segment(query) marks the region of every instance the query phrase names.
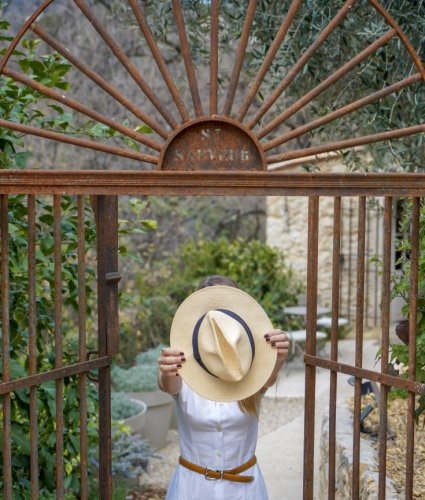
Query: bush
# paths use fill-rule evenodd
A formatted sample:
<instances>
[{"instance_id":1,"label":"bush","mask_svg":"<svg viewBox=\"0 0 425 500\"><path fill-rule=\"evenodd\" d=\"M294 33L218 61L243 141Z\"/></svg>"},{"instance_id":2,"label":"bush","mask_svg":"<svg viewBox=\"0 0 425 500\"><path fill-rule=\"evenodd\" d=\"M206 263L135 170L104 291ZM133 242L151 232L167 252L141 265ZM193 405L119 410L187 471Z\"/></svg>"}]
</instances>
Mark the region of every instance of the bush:
<instances>
[{"instance_id":1,"label":"bush","mask_svg":"<svg viewBox=\"0 0 425 500\"><path fill-rule=\"evenodd\" d=\"M418 294L417 311L417 336L416 377L416 381L420 383L425 383L425 205L423 200L420 207L419 260ZM401 276L395 273L392 275L392 297L402 297L406 302L402 309L404 316L409 319L410 295L409 296L410 287L410 277L411 261L410 263L412 204L410 199L405 204L400 230L406 236L397 244L397 250L400 254L399 263L404 262L404 271ZM391 359L407 367L409 363L409 349L408 345L402 344L391 344ZM416 415L417 419L425 413L425 395L421 395L418 400L419 404L416 410ZM404 368L404 376L407 376L407 372Z\"/></svg>"},{"instance_id":2,"label":"bush","mask_svg":"<svg viewBox=\"0 0 425 500\"><path fill-rule=\"evenodd\" d=\"M142 404L130 398L127 394L119 392L113 392L111 395L111 409L112 419L116 421L125 419L129 418L138 414L142 411Z\"/></svg>"},{"instance_id":3,"label":"bush","mask_svg":"<svg viewBox=\"0 0 425 500\"><path fill-rule=\"evenodd\" d=\"M128 345L127 353L132 354L125 361L131 365L134 361L135 344L140 351L162 343L168 346L170 328L173 316L180 303L191 293L195 291L200 281L205 277L212 274L223 274L236 281L239 287L258 300L268 314L275 327L287 328L288 324L282 313L282 308L297 302L297 297L303 290L301 283L287 264L281 251L257 240L248 241L241 239L232 241L222 238L214 241L189 241L180 248L177 256L158 263L156 268L146 270L146 274L138 277L136 283L138 294L131 290L132 308L137 312L132 321L127 321L128 328L137 334L122 336L121 345ZM114 372L118 377L122 376L125 387L129 386L127 375L136 382L145 373L147 377L151 376L150 370L135 367L126 375L120 372ZM159 353L153 354L155 365ZM137 363L143 363L139 357Z\"/></svg>"}]
</instances>

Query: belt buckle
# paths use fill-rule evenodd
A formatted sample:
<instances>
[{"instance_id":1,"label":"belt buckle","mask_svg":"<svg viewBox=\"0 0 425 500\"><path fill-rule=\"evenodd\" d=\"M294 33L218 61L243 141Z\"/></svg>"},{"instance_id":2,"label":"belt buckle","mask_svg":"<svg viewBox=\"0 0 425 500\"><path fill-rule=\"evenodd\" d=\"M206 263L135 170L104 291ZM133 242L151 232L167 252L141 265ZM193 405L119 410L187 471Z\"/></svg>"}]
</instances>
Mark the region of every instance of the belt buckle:
<instances>
[{"instance_id":1,"label":"belt buckle","mask_svg":"<svg viewBox=\"0 0 425 500\"><path fill-rule=\"evenodd\" d=\"M216 470L209 468L205 468L204 476L206 479L207 480L222 480L224 472L221 470ZM220 477L219 478L211 477L208 475L209 471L213 472L217 472L220 473Z\"/></svg>"}]
</instances>

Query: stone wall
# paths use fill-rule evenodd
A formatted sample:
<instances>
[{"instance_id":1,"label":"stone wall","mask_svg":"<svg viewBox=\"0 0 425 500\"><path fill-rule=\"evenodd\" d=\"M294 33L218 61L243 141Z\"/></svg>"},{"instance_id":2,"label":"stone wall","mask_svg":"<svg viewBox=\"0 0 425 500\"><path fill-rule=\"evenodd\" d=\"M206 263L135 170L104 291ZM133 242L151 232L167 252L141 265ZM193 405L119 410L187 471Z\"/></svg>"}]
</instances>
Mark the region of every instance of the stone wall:
<instances>
[{"instance_id":1,"label":"stone wall","mask_svg":"<svg viewBox=\"0 0 425 500\"><path fill-rule=\"evenodd\" d=\"M267 221L266 236L268 244L282 249L287 256L288 261L302 280L306 283L307 263L308 197L296 196L292 197L267 197ZM356 311L356 296L358 225L358 197L343 197L342 202L342 220L340 266L340 317L347 317L353 322ZM365 307L366 325L371 326L379 326L380 318L381 284L380 267L369 259L375 257L382 258L383 234L382 199L367 199L365 279ZM319 212L319 263L318 295L319 305L331 306L332 288L333 220L334 202L333 197L321 197ZM331 161L321 166L321 171L336 172L346 169L339 161ZM393 320L399 319L400 303L393 304Z\"/></svg>"},{"instance_id":2,"label":"stone wall","mask_svg":"<svg viewBox=\"0 0 425 500\"><path fill-rule=\"evenodd\" d=\"M342 500L352 498L352 469L353 423L352 414L347 406L338 406L336 441L336 486L335 499ZM360 470L360 495L359 500L371 500L378 499L378 474L377 470L378 452L367 439L361 439ZM328 430L329 424L327 415L323 421L322 427L320 452L320 482L317 496L318 500L326 500L328 496L328 471L329 463ZM386 500L398 500L405 497L397 493L391 480L387 476L386 485Z\"/></svg>"}]
</instances>

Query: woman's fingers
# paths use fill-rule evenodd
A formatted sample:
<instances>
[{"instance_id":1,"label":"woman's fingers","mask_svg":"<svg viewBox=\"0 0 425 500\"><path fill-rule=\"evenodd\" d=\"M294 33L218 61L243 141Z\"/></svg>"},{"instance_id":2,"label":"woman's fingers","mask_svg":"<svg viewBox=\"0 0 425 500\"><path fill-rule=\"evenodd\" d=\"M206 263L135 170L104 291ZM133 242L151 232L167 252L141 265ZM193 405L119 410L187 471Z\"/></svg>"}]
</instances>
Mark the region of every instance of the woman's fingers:
<instances>
[{"instance_id":1,"label":"woman's fingers","mask_svg":"<svg viewBox=\"0 0 425 500\"><path fill-rule=\"evenodd\" d=\"M273 330L264 335L266 341L270 343L273 348L277 349L278 355L286 357L288 355L290 344L289 338L287 334L281 330Z\"/></svg>"},{"instance_id":2,"label":"woman's fingers","mask_svg":"<svg viewBox=\"0 0 425 500\"><path fill-rule=\"evenodd\" d=\"M168 347L162 350L158 359L159 370L164 374L169 375L178 375L177 370L182 367L182 363L186 361L183 351L173 348Z\"/></svg>"}]
</instances>

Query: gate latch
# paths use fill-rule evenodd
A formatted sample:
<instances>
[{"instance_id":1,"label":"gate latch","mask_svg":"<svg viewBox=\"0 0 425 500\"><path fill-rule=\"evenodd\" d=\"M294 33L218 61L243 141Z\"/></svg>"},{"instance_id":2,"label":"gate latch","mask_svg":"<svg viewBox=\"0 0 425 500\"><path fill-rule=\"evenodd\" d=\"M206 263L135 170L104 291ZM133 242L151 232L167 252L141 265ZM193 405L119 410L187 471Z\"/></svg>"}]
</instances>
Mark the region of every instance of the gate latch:
<instances>
[{"instance_id":1,"label":"gate latch","mask_svg":"<svg viewBox=\"0 0 425 500\"><path fill-rule=\"evenodd\" d=\"M121 273L117 272L109 272L111 273L107 273L105 277L107 286L108 285L113 285L117 283L121 280L122 276Z\"/></svg>"}]
</instances>

